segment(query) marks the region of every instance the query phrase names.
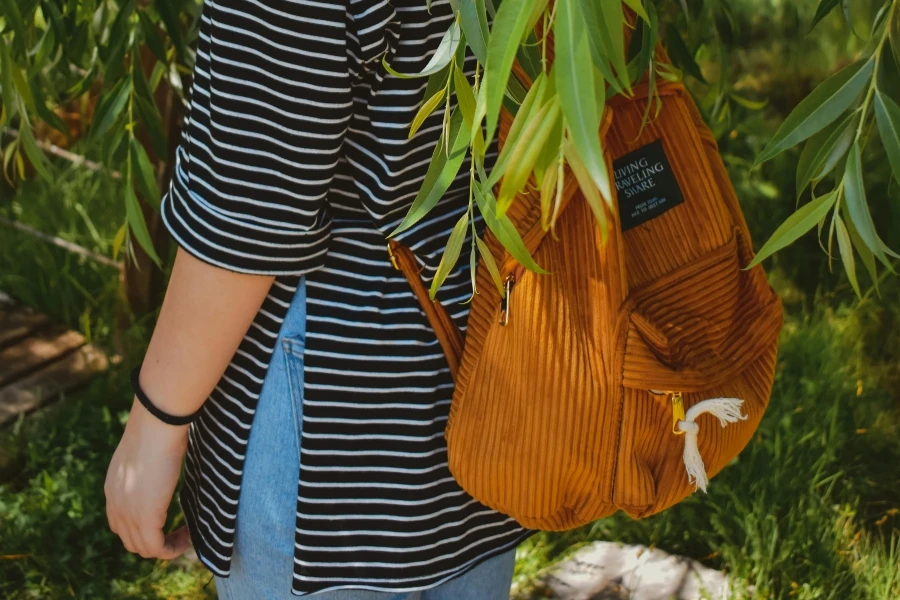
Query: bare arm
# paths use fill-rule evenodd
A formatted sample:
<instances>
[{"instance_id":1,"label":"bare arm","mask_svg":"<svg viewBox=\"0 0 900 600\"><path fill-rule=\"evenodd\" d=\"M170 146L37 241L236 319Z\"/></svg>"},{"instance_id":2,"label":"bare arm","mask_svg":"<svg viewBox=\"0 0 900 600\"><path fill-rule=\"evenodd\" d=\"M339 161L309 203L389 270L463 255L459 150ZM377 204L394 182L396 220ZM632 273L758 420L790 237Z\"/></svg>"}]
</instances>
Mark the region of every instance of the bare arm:
<instances>
[{"instance_id":1,"label":"bare arm","mask_svg":"<svg viewBox=\"0 0 900 600\"><path fill-rule=\"evenodd\" d=\"M179 249L160 314L141 370L140 385L157 408L174 415L190 415L201 406L216 385L257 313L273 281L271 276L239 274L212 266ZM122 439L109 466L105 487L109 525L122 540L128 550L146 557L170 559L181 554L187 547L189 537L183 528L169 536L162 534L168 507L176 487L187 442L187 426L171 426L158 421L135 399Z\"/></svg>"}]
</instances>

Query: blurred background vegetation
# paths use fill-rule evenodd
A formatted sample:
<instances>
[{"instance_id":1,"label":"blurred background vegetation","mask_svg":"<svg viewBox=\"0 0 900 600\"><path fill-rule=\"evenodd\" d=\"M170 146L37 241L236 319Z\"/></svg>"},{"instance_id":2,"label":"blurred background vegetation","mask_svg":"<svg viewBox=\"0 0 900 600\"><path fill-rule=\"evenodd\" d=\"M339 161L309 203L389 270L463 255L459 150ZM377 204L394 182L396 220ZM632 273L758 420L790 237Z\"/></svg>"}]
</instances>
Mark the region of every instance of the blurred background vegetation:
<instances>
[{"instance_id":1,"label":"blurred background vegetation","mask_svg":"<svg viewBox=\"0 0 900 600\"><path fill-rule=\"evenodd\" d=\"M770 279L785 301L786 317L774 394L760 430L746 450L712 484L709 495L697 495L663 514L639 522L616 516L572 532L537 535L520 548L515 589L520 598L539 597L538 575L585 543L601 539L646 544L691 557L731 573L740 588L737 598L900 599L900 304L900 283L894 274L881 276L877 292L861 272L862 299L853 292L838 262L832 267L812 233L766 262ZM106 527L102 489L107 463L122 431L131 400L126 373L146 346L154 311L141 316L127 310L118 269L73 254L0 224L0 290L85 334L92 342L124 357L120 365L60 402L0 432L0 598L214 598L210 574L191 561L149 562L128 554ZM853 60L866 43L850 31L839 9L810 31L818 0L714 0L727 7L728 22L714 24L731 47L725 56L703 45L695 55L708 85L691 76L687 81L716 134L758 246L796 209L795 171L799 148L751 170L751 164L792 108L826 77ZM0 180L0 215L112 258L121 244L126 184L106 169L93 170L53 157L54 181L34 177L11 186ZM879 231L889 247L900 248L900 196L881 146L870 145L865 161L869 194ZM691 48L706 34L680 21L680 2L661 2ZM104 165L104 148L76 143L70 149ZM717 82L726 82L740 101L731 101L724 111Z\"/></svg>"}]
</instances>

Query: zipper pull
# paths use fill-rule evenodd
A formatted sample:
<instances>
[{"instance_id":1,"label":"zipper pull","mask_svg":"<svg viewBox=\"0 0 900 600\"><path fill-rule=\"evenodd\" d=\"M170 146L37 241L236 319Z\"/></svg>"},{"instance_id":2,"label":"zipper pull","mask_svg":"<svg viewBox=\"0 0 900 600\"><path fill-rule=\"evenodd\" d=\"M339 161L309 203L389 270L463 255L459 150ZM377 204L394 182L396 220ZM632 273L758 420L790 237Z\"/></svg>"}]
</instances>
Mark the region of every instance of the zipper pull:
<instances>
[{"instance_id":1,"label":"zipper pull","mask_svg":"<svg viewBox=\"0 0 900 600\"><path fill-rule=\"evenodd\" d=\"M686 417L684 405L683 392L670 392L669 394L671 398L673 413L673 421L672 430L675 435L683 435L685 432L679 429L678 426L679 421L684 421Z\"/></svg>"},{"instance_id":2,"label":"zipper pull","mask_svg":"<svg viewBox=\"0 0 900 600\"><path fill-rule=\"evenodd\" d=\"M387 251L390 261L392 265L395 270L401 270L398 263L397 258L393 250L391 243L387 243Z\"/></svg>"},{"instance_id":3,"label":"zipper pull","mask_svg":"<svg viewBox=\"0 0 900 600\"><path fill-rule=\"evenodd\" d=\"M510 302L511 292L515 282L515 276L511 274L505 279L505 293L503 298L501 298L500 309L499 323L501 326L505 326L509 323L510 307Z\"/></svg>"}]
</instances>

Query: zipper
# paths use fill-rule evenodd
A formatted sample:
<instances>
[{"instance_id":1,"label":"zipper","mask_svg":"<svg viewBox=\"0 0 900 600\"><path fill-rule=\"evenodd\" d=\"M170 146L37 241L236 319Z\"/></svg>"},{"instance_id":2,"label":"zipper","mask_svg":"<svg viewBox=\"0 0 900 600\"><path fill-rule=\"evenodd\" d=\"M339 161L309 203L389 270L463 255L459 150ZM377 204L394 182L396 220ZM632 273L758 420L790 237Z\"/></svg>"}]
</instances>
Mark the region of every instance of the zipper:
<instances>
[{"instance_id":1,"label":"zipper","mask_svg":"<svg viewBox=\"0 0 900 600\"><path fill-rule=\"evenodd\" d=\"M676 435L683 435L685 431L681 431L678 427L678 422L686 419L686 415L684 403L684 396L682 391L659 391L650 389L649 392L656 396L665 396L672 406L672 433Z\"/></svg>"},{"instance_id":2,"label":"zipper","mask_svg":"<svg viewBox=\"0 0 900 600\"><path fill-rule=\"evenodd\" d=\"M521 278L524 273L524 267L518 263L513 263L514 266L510 269L508 274L504 281L504 293L501 298L500 303L499 324L504 327L509 324L512 291L517 281Z\"/></svg>"}]
</instances>

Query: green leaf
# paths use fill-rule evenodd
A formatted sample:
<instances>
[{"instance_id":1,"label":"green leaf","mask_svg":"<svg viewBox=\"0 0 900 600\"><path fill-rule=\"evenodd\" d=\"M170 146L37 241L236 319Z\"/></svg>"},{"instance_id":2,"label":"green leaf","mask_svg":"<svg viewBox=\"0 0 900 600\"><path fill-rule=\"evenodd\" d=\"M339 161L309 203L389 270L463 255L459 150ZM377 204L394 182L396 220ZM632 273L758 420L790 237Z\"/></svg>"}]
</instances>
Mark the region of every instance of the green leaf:
<instances>
[{"instance_id":1,"label":"green leaf","mask_svg":"<svg viewBox=\"0 0 900 600\"><path fill-rule=\"evenodd\" d=\"M809 28L811 32L820 21L830 13L834 8L840 4L840 0L821 0L819 4L814 17Z\"/></svg>"},{"instance_id":2,"label":"green leaf","mask_svg":"<svg viewBox=\"0 0 900 600\"><path fill-rule=\"evenodd\" d=\"M694 57L694 53L690 51L680 33L676 27L671 27L665 30L665 40L668 53L674 64L687 74L692 76L699 81L703 83L707 83L699 66Z\"/></svg>"},{"instance_id":3,"label":"green leaf","mask_svg":"<svg viewBox=\"0 0 900 600\"><path fill-rule=\"evenodd\" d=\"M892 168L895 179L900 183L900 108L894 100L880 91L876 91L875 98L875 113L880 137Z\"/></svg>"},{"instance_id":4,"label":"green leaf","mask_svg":"<svg viewBox=\"0 0 900 600\"><path fill-rule=\"evenodd\" d=\"M602 87L594 86L594 70L589 62L583 59L589 52L587 37L574 0L559 0L555 24L556 60L554 67L556 85L570 138L585 168L603 197L609 202L612 197L609 176L600 142L600 122L597 105L606 99L595 96Z\"/></svg>"},{"instance_id":5,"label":"green leaf","mask_svg":"<svg viewBox=\"0 0 900 600\"><path fill-rule=\"evenodd\" d=\"M24 21L16 0L0 0L0 14L2 14L6 25L10 27L14 33L13 42L20 53L24 53L26 48L25 43L26 37L26 33Z\"/></svg>"},{"instance_id":6,"label":"green leaf","mask_svg":"<svg viewBox=\"0 0 900 600\"><path fill-rule=\"evenodd\" d=\"M588 37L591 53L591 57L595 67L602 75L605 81L609 83L618 94L625 94L625 89L612 71L602 38L604 36L593 36L589 35ZM581 6L582 17L584 20L586 31L601 31L599 12L596 6L592 2L582 1Z\"/></svg>"},{"instance_id":7,"label":"green leaf","mask_svg":"<svg viewBox=\"0 0 900 600\"><path fill-rule=\"evenodd\" d=\"M570 167L578 182L581 192L595 216L601 231L601 239L605 244L608 234L608 220L604 206L604 202L576 151L570 142L565 148L565 157Z\"/></svg>"},{"instance_id":8,"label":"green leaf","mask_svg":"<svg viewBox=\"0 0 900 600\"><path fill-rule=\"evenodd\" d=\"M39 118L59 132L64 134L67 138L71 135L67 124L52 110L48 108L40 85L40 81L38 77L31 78L31 91L34 98L34 108Z\"/></svg>"},{"instance_id":9,"label":"green leaf","mask_svg":"<svg viewBox=\"0 0 900 600\"><path fill-rule=\"evenodd\" d=\"M830 124L854 103L871 76L873 71L873 60L858 62L843 69L822 83L794 109L756 160L756 165L763 163L791 147L807 139Z\"/></svg>"},{"instance_id":10,"label":"green leaf","mask_svg":"<svg viewBox=\"0 0 900 600\"><path fill-rule=\"evenodd\" d=\"M133 72L133 83L135 94L134 98L135 106L148 134L155 153L162 160L167 160L168 148L165 129L162 123L162 118L157 107L151 88L144 75L143 69L137 67Z\"/></svg>"},{"instance_id":11,"label":"green leaf","mask_svg":"<svg viewBox=\"0 0 900 600\"><path fill-rule=\"evenodd\" d=\"M164 63L168 62L166 54L164 42L160 37L156 26L147 15L146 10L139 10L138 15L143 35L144 40L148 47L154 55L160 62Z\"/></svg>"},{"instance_id":12,"label":"green leaf","mask_svg":"<svg viewBox=\"0 0 900 600\"><path fill-rule=\"evenodd\" d=\"M154 169L144 148L136 138L132 137L130 141L129 150L133 167L138 167L133 172L135 182L145 201L156 210L158 210L161 198L160 191L156 181Z\"/></svg>"},{"instance_id":13,"label":"green leaf","mask_svg":"<svg viewBox=\"0 0 900 600\"><path fill-rule=\"evenodd\" d=\"M895 63L900 67L900 18L894 16L889 20L890 28L888 32L890 45L894 55Z\"/></svg>"},{"instance_id":14,"label":"green leaf","mask_svg":"<svg viewBox=\"0 0 900 600\"><path fill-rule=\"evenodd\" d=\"M123 243L124 245L125 237L127 232L128 226L126 221L119 229L115 235L112 244L112 256L113 260L118 259Z\"/></svg>"},{"instance_id":15,"label":"green leaf","mask_svg":"<svg viewBox=\"0 0 900 600\"><path fill-rule=\"evenodd\" d=\"M459 110L454 110L450 123L449 135L447 141L442 135L436 146L423 183L406 216L401 223L388 237L393 237L413 226L432 209L443 196L456 177L467 154L470 132L466 127ZM448 140L450 148L449 155L444 152Z\"/></svg>"},{"instance_id":16,"label":"green leaf","mask_svg":"<svg viewBox=\"0 0 900 600\"><path fill-rule=\"evenodd\" d=\"M533 83L520 107L508 132L499 156L491 170L487 185L493 186L500 181L505 172L511 155L523 130L534 112L538 111L543 101L545 89L548 81L543 72Z\"/></svg>"},{"instance_id":17,"label":"green leaf","mask_svg":"<svg viewBox=\"0 0 900 600\"><path fill-rule=\"evenodd\" d=\"M861 165L861 155L859 143L855 142L846 162L844 177L844 195L849 216L851 221L865 244L882 263L891 266L882 248L883 243L877 233L867 202Z\"/></svg>"},{"instance_id":18,"label":"green leaf","mask_svg":"<svg viewBox=\"0 0 900 600\"><path fill-rule=\"evenodd\" d=\"M460 218L454 227L452 231L436 272L432 280L429 292L430 299L434 300L438 290L454 267L458 261L462 246L465 239L469 216L467 210Z\"/></svg>"},{"instance_id":19,"label":"green leaf","mask_svg":"<svg viewBox=\"0 0 900 600\"><path fill-rule=\"evenodd\" d=\"M45 154L37 145L32 130L28 124L23 124L19 132L19 137L22 143L22 147L30 162L37 173L43 178L48 181L52 181L53 178L49 170L49 163Z\"/></svg>"},{"instance_id":20,"label":"green leaf","mask_svg":"<svg viewBox=\"0 0 900 600\"><path fill-rule=\"evenodd\" d=\"M35 112L35 105L31 90L25 78L23 71L14 62L11 66L12 77L15 87L23 101L28 111Z\"/></svg>"},{"instance_id":21,"label":"green leaf","mask_svg":"<svg viewBox=\"0 0 900 600\"><path fill-rule=\"evenodd\" d=\"M855 261L852 246L849 235L843 221L839 215L835 214L835 223L839 250L843 264L849 280L857 296L861 298L861 294L857 278Z\"/></svg>"},{"instance_id":22,"label":"green leaf","mask_svg":"<svg viewBox=\"0 0 900 600\"><path fill-rule=\"evenodd\" d=\"M459 21L455 19L445 33L440 42L435 52L422 71L414 74L404 74L396 71L387 63L386 54L382 61L386 70L392 75L399 78L406 79L430 75L438 72L445 68L451 61L459 45L461 36L461 31Z\"/></svg>"},{"instance_id":23,"label":"green leaf","mask_svg":"<svg viewBox=\"0 0 900 600\"><path fill-rule=\"evenodd\" d=\"M501 297L505 297L505 288L497 265L492 254L486 244L480 238L476 237L475 239L479 253L492 279L496 286Z\"/></svg>"},{"instance_id":24,"label":"green leaf","mask_svg":"<svg viewBox=\"0 0 900 600\"><path fill-rule=\"evenodd\" d=\"M460 24L469 46L473 54L481 64L485 64L487 59L487 45L489 37L489 30L485 4L484 0L451 0L451 7L460 14Z\"/></svg>"},{"instance_id":25,"label":"green leaf","mask_svg":"<svg viewBox=\"0 0 900 600\"><path fill-rule=\"evenodd\" d=\"M542 151L551 133L557 126L560 116L560 109L559 102L554 99L545 106L536 114L523 132L521 138L509 158L510 166L502 181L498 197L498 209L502 215L509 208L517 193L523 189L527 183L530 174L539 155Z\"/></svg>"},{"instance_id":26,"label":"green leaf","mask_svg":"<svg viewBox=\"0 0 900 600\"><path fill-rule=\"evenodd\" d=\"M846 153L853 141L855 134L855 114L851 113L841 121L836 121L812 137L805 146L798 163L796 177L796 191L798 199L810 182L819 180L831 171L837 163Z\"/></svg>"},{"instance_id":27,"label":"green leaf","mask_svg":"<svg viewBox=\"0 0 900 600\"><path fill-rule=\"evenodd\" d=\"M858 253L874 285L876 292L880 295L877 270L877 264L874 255L862 240L852 223L848 220L844 222L849 234L850 240ZM846 203L842 207L842 213L846 216Z\"/></svg>"},{"instance_id":28,"label":"green leaf","mask_svg":"<svg viewBox=\"0 0 900 600\"><path fill-rule=\"evenodd\" d=\"M472 187L476 202L488 228L513 258L526 268L535 272L543 274L547 273L533 260L520 235L506 214L498 217L496 202L490 190L476 185Z\"/></svg>"},{"instance_id":29,"label":"green leaf","mask_svg":"<svg viewBox=\"0 0 900 600\"><path fill-rule=\"evenodd\" d=\"M139 244L155 264L161 268L161 262L156 252L137 198L131 185L125 185L126 218L132 232Z\"/></svg>"},{"instance_id":30,"label":"green leaf","mask_svg":"<svg viewBox=\"0 0 900 600\"><path fill-rule=\"evenodd\" d=\"M543 67L539 47L539 43L534 31L529 31L525 41L519 48L517 52L517 58L521 67L532 81L543 71ZM546 3L545 0L537 0L536 7Z\"/></svg>"},{"instance_id":31,"label":"green leaf","mask_svg":"<svg viewBox=\"0 0 900 600\"><path fill-rule=\"evenodd\" d=\"M413 120L409 130L408 138L412 138L417 132L427 117L431 115L444 97L444 89L442 88L422 105Z\"/></svg>"},{"instance_id":32,"label":"green leaf","mask_svg":"<svg viewBox=\"0 0 900 600\"><path fill-rule=\"evenodd\" d=\"M12 62L11 58L5 37L0 36L0 88L2 88L2 101L7 114L7 118L11 119L15 111L16 103L15 85L12 78Z\"/></svg>"},{"instance_id":33,"label":"green leaf","mask_svg":"<svg viewBox=\"0 0 900 600\"><path fill-rule=\"evenodd\" d=\"M485 93L486 139L492 140L495 134L506 86L519 45L527 29L530 14L536 0L504 0L497 12L493 24L488 45L484 79L482 83Z\"/></svg>"},{"instance_id":34,"label":"green leaf","mask_svg":"<svg viewBox=\"0 0 900 600\"><path fill-rule=\"evenodd\" d=\"M583 5L593 3L599 7L601 19L606 29L606 35L600 36L605 44L606 54L609 58L623 88L630 92L631 84L628 74L624 37L624 29L626 24L621 0L580 0ZM572 3L576 0L568 0Z\"/></svg>"},{"instance_id":35,"label":"green leaf","mask_svg":"<svg viewBox=\"0 0 900 600\"><path fill-rule=\"evenodd\" d=\"M132 91L131 79L122 79L108 92L104 96L98 103L93 118L88 138L91 140L96 140L109 130L124 108Z\"/></svg>"},{"instance_id":36,"label":"green leaf","mask_svg":"<svg viewBox=\"0 0 900 600\"><path fill-rule=\"evenodd\" d=\"M768 100L758 101L751 100L730 91L729 96L735 103L749 110L760 111L768 104Z\"/></svg>"},{"instance_id":37,"label":"green leaf","mask_svg":"<svg viewBox=\"0 0 900 600\"><path fill-rule=\"evenodd\" d=\"M458 106L467 127L472 130L475 117L476 103L474 93L467 78L460 68L456 66L453 71L454 83L454 89L456 94Z\"/></svg>"},{"instance_id":38,"label":"green leaf","mask_svg":"<svg viewBox=\"0 0 900 600\"><path fill-rule=\"evenodd\" d=\"M171 0L155 0L154 5L159 13L166 30L174 46L176 52L176 56L179 62L184 62L186 48L180 25L180 14Z\"/></svg>"},{"instance_id":39,"label":"green leaf","mask_svg":"<svg viewBox=\"0 0 900 600\"><path fill-rule=\"evenodd\" d=\"M749 269L757 265L776 252L787 246L812 229L828 212L835 204L837 197L836 191L832 191L807 203L795 212L780 226L776 230L769 240L765 243L751 263L745 269Z\"/></svg>"},{"instance_id":40,"label":"green leaf","mask_svg":"<svg viewBox=\"0 0 900 600\"><path fill-rule=\"evenodd\" d=\"M623 0L625 4L635 12L639 16L646 21L651 20L647 13L642 4L642 0Z\"/></svg>"}]
</instances>

